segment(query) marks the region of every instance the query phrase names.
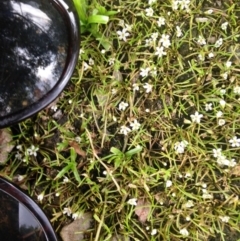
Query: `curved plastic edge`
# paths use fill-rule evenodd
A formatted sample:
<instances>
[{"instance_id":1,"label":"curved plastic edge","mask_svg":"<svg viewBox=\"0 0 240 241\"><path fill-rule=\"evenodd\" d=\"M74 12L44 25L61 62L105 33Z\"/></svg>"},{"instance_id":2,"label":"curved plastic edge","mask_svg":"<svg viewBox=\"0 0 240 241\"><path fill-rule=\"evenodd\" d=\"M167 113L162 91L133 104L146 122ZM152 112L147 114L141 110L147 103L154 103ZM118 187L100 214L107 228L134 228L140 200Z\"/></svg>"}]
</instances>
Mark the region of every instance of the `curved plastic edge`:
<instances>
[{"instance_id":1,"label":"curved plastic edge","mask_svg":"<svg viewBox=\"0 0 240 241\"><path fill-rule=\"evenodd\" d=\"M67 5L65 0L50 0L52 3L62 15L67 25L67 29L69 37L69 45L67 58L66 63L70 64L66 65L62 75L54 87L41 99L37 102L33 104L22 110L4 117L0 117L0 129L11 126L20 122L32 116L40 111L46 107L51 103L58 97L65 87L69 81L75 69L78 59L79 55L80 43L80 29L78 16L72 2L67 0Z\"/></svg>"},{"instance_id":2,"label":"curved plastic edge","mask_svg":"<svg viewBox=\"0 0 240 241\"><path fill-rule=\"evenodd\" d=\"M5 179L1 177L0 178L0 189L25 206L32 214L38 221L42 227L47 241L58 241L58 240L52 227L49 221L46 216L42 210L28 195L24 193L16 186Z\"/></svg>"}]
</instances>

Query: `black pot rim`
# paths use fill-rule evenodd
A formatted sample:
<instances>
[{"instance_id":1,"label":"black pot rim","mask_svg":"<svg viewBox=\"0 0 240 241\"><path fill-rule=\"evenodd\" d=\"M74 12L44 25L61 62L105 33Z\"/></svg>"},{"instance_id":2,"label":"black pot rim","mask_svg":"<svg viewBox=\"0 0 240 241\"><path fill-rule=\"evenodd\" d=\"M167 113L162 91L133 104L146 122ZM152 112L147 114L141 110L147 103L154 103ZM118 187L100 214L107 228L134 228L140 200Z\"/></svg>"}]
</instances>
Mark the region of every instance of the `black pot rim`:
<instances>
[{"instance_id":1,"label":"black pot rim","mask_svg":"<svg viewBox=\"0 0 240 241\"><path fill-rule=\"evenodd\" d=\"M61 77L52 89L42 98L36 102L19 111L12 114L7 115L3 117L0 117L0 128L8 127L18 123L32 116L40 111L46 107L51 103L58 97L65 87L70 79L75 69L78 59L79 55L80 43L80 30L78 17L74 7L66 5L63 0L48 0L53 4L56 9L60 12L62 16L65 20L67 27L68 34L69 40L69 44L67 58L66 63L67 63Z\"/></svg>"},{"instance_id":2,"label":"black pot rim","mask_svg":"<svg viewBox=\"0 0 240 241\"><path fill-rule=\"evenodd\" d=\"M0 176L0 191L2 191L26 207L36 219L39 223L44 232L46 239L46 241L58 241L58 240L54 231L48 219L42 210L28 195L23 192L16 186L8 181L4 178ZM5 207L0 207L3 208Z\"/></svg>"}]
</instances>

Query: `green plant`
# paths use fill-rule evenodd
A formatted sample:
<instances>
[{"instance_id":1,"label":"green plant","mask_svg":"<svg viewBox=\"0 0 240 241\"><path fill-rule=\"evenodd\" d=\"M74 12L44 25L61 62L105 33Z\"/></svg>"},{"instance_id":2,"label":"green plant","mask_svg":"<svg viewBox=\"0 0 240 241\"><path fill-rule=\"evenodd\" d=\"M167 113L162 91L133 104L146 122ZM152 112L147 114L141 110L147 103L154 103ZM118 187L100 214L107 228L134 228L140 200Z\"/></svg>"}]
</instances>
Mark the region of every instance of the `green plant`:
<instances>
[{"instance_id":1,"label":"green plant","mask_svg":"<svg viewBox=\"0 0 240 241\"><path fill-rule=\"evenodd\" d=\"M80 26L81 32L82 34L88 32L92 34L106 50L109 50L111 46L109 39L105 37L103 33L100 31L99 26L101 24L107 24L109 21L110 17L116 14L118 12L114 11L107 11L105 7L101 6L100 4L95 1L90 6L87 0L73 0L80 20Z\"/></svg>"}]
</instances>

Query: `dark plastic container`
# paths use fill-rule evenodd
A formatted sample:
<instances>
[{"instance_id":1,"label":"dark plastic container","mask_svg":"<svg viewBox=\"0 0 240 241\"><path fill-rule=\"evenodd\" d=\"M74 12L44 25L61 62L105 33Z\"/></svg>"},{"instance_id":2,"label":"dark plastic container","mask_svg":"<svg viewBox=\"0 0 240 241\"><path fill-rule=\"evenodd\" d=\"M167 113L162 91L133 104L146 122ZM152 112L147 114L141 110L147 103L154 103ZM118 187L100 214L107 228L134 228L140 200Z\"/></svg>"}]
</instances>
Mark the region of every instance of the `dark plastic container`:
<instances>
[{"instance_id":1,"label":"dark plastic container","mask_svg":"<svg viewBox=\"0 0 240 241\"><path fill-rule=\"evenodd\" d=\"M35 202L18 188L11 183L4 179L0 177L0 240L3 241L57 241L57 238L52 227L50 223L43 212Z\"/></svg>"},{"instance_id":2,"label":"dark plastic container","mask_svg":"<svg viewBox=\"0 0 240 241\"><path fill-rule=\"evenodd\" d=\"M71 0L1 0L0 15L0 114L0 128L7 127L17 123L33 115L43 109L59 96L70 79L73 73L78 59L80 43L79 22L78 18Z\"/></svg>"}]
</instances>

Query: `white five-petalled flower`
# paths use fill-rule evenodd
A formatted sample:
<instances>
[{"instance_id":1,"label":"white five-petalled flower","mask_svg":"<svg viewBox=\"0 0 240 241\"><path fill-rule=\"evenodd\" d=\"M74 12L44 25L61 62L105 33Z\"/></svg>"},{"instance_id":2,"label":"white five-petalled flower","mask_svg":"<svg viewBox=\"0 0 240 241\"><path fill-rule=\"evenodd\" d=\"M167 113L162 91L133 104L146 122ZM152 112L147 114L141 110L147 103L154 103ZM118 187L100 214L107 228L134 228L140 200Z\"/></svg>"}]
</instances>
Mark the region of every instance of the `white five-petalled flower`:
<instances>
[{"instance_id":1,"label":"white five-petalled flower","mask_svg":"<svg viewBox=\"0 0 240 241\"><path fill-rule=\"evenodd\" d=\"M190 115L190 116L192 120L192 122L198 123L198 125L201 121L201 119L203 116L201 113L200 115L198 111L197 110L194 114Z\"/></svg>"},{"instance_id":2,"label":"white five-petalled flower","mask_svg":"<svg viewBox=\"0 0 240 241\"><path fill-rule=\"evenodd\" d=\"M131 132L131 129L128 127L124 125L120 127L120 133L126 135L130 132Z\"/></svg>"},{"instance_id":3,"label":"white five-petalled flower","mask_svg":"<svg viewBox=\"0 0 240 241\"><path fill-rule=\"evenodd\" d=\"M65 207L63 210L63 214L67 214L65 215L70 216L72 215L72 211L70 207Z\"/></svg>"},{"instance_id":4,"label":"white five-petalled flower","mask_svg":"<svg viewBox=\"0 0 240 241\"><path fill-rule=\"evenodd\" d=\"M28 156L29 154L31 156L32 155L36 157L37 156L37 152L39 149L40 148L33 146L35 145L31 145L31 147L27 149Z\"/></svg>"},{"instance_id":5,"label":"white five-petalled flower","mask_svg":"<svg viewBox=\"0 0 240 241\"><path fill-rule=\"evenodd\" d=\"M134 121L130 123L130 127L131 126L133 131L136 130L138 130L140 127L141 126L139 122L135 119L134 120Z\"/></svg>"},{"instance_id":6,"label":"white five-petalled flower","mask_svg":"<svg viewBox=\"0 0 240 241\"><path fill-rule=\"evenodd\" d=\"M145 88L146 93L150 93L152 91L153 85L149 84L150 83L145 83L143 86L144 90Z\"/></svg>"},{"instance_id":7,"label":"white five-petalled flower","mask_svg":"<svg viewBox=\"0 0 240 241\"><path fill-rule=\"evenodd\" d=\"M123 111L128 107L128 103L122 101L122 103L121 101L118 108L121 112L121 109Z\"/></svg>"},{"instance_id":8,"label":"white five-petalled flower","mask_svg":"<svg viewBox=\"0 0 240 241\"><path fill-rule=\"evenodd\" d=\"M125 43L127 41L127 37L131 34L129 34L127 28L123 28L121 32L120 30L118 31L117 32L119 39L119 40L123 40Z\"/></svg>"},{"instance_id":9,"label":"white five-petalled flower","mask_svg":"<svg viewBox=\"0 0 240 241\"><path fill-rule=\"evenodd\" d=\"M233 138L229 140L229 144L230 143L232 147L240 147L240 138L237 138L237 136L234 136Z\"/></svg>"}]
</instances>

